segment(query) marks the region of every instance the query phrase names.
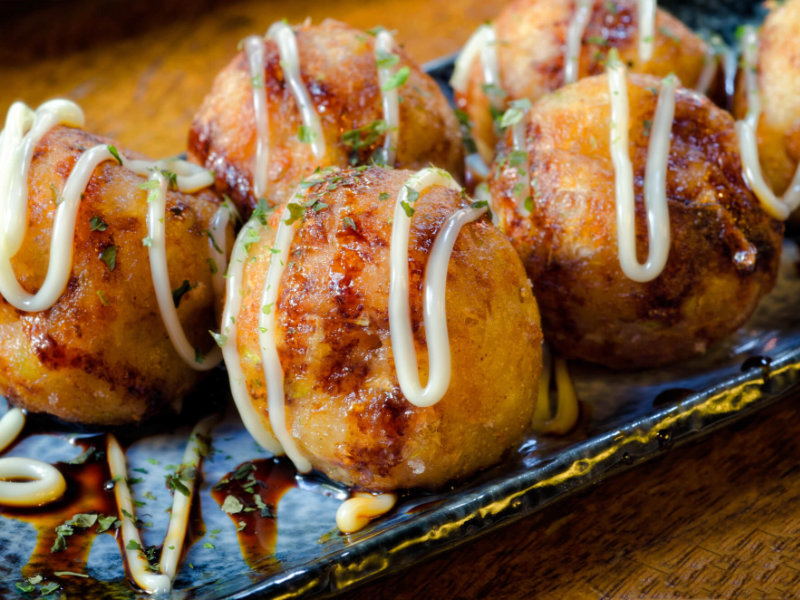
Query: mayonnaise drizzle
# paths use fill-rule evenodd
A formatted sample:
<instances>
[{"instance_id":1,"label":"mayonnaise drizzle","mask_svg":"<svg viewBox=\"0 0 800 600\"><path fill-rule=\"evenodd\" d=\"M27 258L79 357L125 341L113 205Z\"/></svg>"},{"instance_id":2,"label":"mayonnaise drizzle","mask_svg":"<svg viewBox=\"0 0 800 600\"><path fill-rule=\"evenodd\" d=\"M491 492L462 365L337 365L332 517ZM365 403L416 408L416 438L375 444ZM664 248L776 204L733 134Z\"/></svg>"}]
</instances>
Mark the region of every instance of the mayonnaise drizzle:
<instances>
[{"instance_id":1,"label":"mayonnaise drizzle","mask_svg":"<svg viewBox=\"0 0 800 600\"><path fill-rule=\"evenodd\" d=\"M270 26L264 38L275 40L278 47L280 63L287 83L296 101L304 127L308 128L312 154L318 161L323 158L326 151L325 140L319 116L300 75L300 62L295 33L287 23L280 21ZM253 192L256 197L263 197L267 190L269 155L269 131L265 75L265 58L264 39L258 36L248 36L243 43L250 72L255 123L256 127L256 149L253 161Z\"/></svg>"},{"instance_id":2,"label":"mayonnaise drizzle","mask_svg":"<svg viewBox=\"0 0 800 600\"><path fill-rule=\"evenodd\" d=\"M564 83L568 84L576 81L578 77L580 53L582 45L582 39L587 26L591 17L593 6L593 0L578 0L577 6L568 26L566 37L566 43L564 73Z\"/></svg>"},{"instance_id":3,"label":"mayonnaise drizzle","mask_svg":"<svg viewBox=\"0 0 800 600\"><path fill-rule=\"evenodd\" d=\"M167 265L165 233L165 223L167 180L159 169L154 169L149 179L158 185L157 193L149 196L147 219L148 232L151 242L148 250L152 279L157 301L165 327L175 349L187 365L196 370L208 370L219 364L222 358L220 349L216 346L204 355L199 355L187 339L179 319L172 295Z\"/></svg>"},{"instance_id":4,"label":"mayonnaise drizzle","mask_svg":"<svg viewBox=\"0 0 800 600\"><path fill-rule=\"evenodd\" d=\"M283 454L282 446L267 429L253 403L247 388L237 341L237 321L241 306L244 264L247 257L246 241L259 230L260 225L254 217L245 224L237 237L229 263L226 282L225 306L221 320L223 337L222 351L226 366L232 397L244 425L252 437L263 447L274 454Z\"/></svg>"},{"instance_id":5,"label":"mayonnaise drizzle","mask_svg":"<svg viewBox=\"0 0 800 600\"><path fill-rule=\"evenodd\" d=\"M744 83L747 96L748 110L744 119L735 122L743 168L743 176L767 213L775 219L784 220L800 205L800 164L796 169L793 179L782 197L778 197L764 179L760 164L756 133L761 113L761 100L758 85L758 61L759 43L757 31L753 26L746 26L741 40L744 66Z\"/></svg>"},{"instance_id":6,"label":"mayonnaise drizzle","mask_svg":"<svg viewBox=\"0 0 800 600\"><path fill-rule=\"evenodd\" d=\"M0 505L20 507L32 507L45 505L62 497L66 489L66 483L61 473L51 465L35 459L19 457L0 458ZM0 420L0 452L6 449L18 436L24 427L26 419L24 412L17 408L10 408ZM12 481L19 479L23 481Z\"/></svg>"},{"instance_id":7,"label":"mayonnaise drizzle","mask_svg":"<svg viewBox=\"0 0 800 600\"><path fill-rule=\"evenodd\" d=\"M662 81L650 135L644 185L644 196L647 214L649 247L647 261L643 264L639 263L636 250L636 242L633 173L628 147L629 108L627 89L627 74L624 64L611 56L607 65L609 92L611 101L611 156L615 173L615 185L618 249L620 264L625 275L634 281L643 282L655 279L661 272L666 264L670 243L670 228L666 194L666 173L669 151L671 130L675 107L675 93L677 78L671 75Z\"/></svg>"},{"instance_id":8,"label":"mayonnaise drizzle","mask_svg":"<svg viewBox=\"0 0 800 600\"><path fill-rule=\"evenodd\" d=\"M20 310L38 312L52 307L65 289L72 267L74 234L81 197L96 167L104 162L118 160L107 145L97 145L83 152L76 162L65 183L54 219L50 246L48 270L43 284L36 294L27 293L19 283L11 265L11 259L20 248L27 230L28 174L35 147L44 135L58 124L80 127L84 122L83 113L77 105L67 100L53 100L42 105L34 112L22 103L15 103L9 111L0 142L0 235L0 294L11 304ZM177 352L193 368L203 370L211 368L222 359L217 348L200 360L186 338L181 326L172 300L166 263L164 221L167 183L160 170L169 169L175 172L177 188L185 192L196 191L213 183L213 176L206 170L178 159L159 161L130 160L119 154L121 164L139 175L149 175L158 187L157 194L148 195L151 201L148 208L148 232L152 242L149 253L153 283L164 325ZM221 231L217 228L214 234L216 243L223 245L224 224ZM224 256L210 248L224 264ZM219 226L224 219L216 220Z\"/></svg>"},{"instance_id":9,"label":"mayonnaise drizzle","mask_svg":"<svg viewBox=\"0 0 800 600\"><path fill-rule=\"evenodd\" d=\"M377 494L372 494L361 492L356 492L339 506L336 515L337 526L344 533L352 533L363 528L372 520L389 512L396 503L397 496L391 493Z\"/></svg>"},{"instance_id":10,"label":"mayonnaise drizzle","mask_svg":"<svg viewBox=\"0 0 800 600\"><path fill-rule=\"evenodd\" d=\"M393 218L390 251L390 264L391 278L389 298L390 335L397 376L403 394L410 403L422 407L431 406L440 400L448 389L451 375L451 360L445 308L445 288L449 259L458 234L465 224L477 219L486 212L486 208L466 208L458 210L444 222L431 251L425 273L423 307L429 366L428 379L424 389L420 382L409 308L408 241L411 218L404 207L410 206L408 191L412 190L420 194L430 187L437 185L461 192L460 187L447 172L436 168L426 168L411 176L404 184L397 196Z\"/></svg>"},{"instance_id":11,"label":"mayonnaise drizzle","mask_svg":"<svg viewBox=\"0 0 800 600\"><path fill-rule=\"evenodd\" d=\"M176 577L178 562L182 553L187 529L193 495L197 479L197 474L204 456L203 450L207 447L204 438L208 438L213 427L218 421L218 416L212 415L199 421L190 435L179 472L189 475L180 479L188 491L188 495L177 491L173 494L173 503L167 530L162 546L162 552L159 565L161 572L167 576L171 581Z\"/></svg>"},{"instance_id":12,"label":"mayonnaise drizzle","mask_svg":"<svg viewBox=\"0 0 800 600\"><path fill-rule=\"evenodd\" d=\"M270 263L262 293L258 318L259 340L263 371L266 383L269 416L271 428L286 454L292 461L299 472L304 473L311 471L311 464L300 452L286 425L284 375L277 349L275 325L275 317L280 281L286 265L289 261L289 251L297 228L302 220L296 219L292 224L286 224L293 219L289 204L302 205L310 188L309 183L320 180L319 175L314 175L306 182L300 185L290 197L291 199L282 213L270 256Z\"/></svg>"},{"instance_id":13,"label":"mayonnaise drizzle","mask_svg":"<svg viewBox=\"0 0 800 600\"><path fill-rule=\"evenodd\" d=\"M267 32L266 37L275 40L278 46L281 64L284 74L297 103L304 124L312 132L311 147L314 157L321 160L325 154L325 140L320 121L319 116L300 75L300 69L299 54L295 34L291 27L282 20L273 24Z\"/></svg>"},{"instance_id":14,"label":"mayonnaise drizzle","mask_svg":"<svg viewBox=\"0 0 800 600\"><path fill-rule=\"evenodd\" d=\"M453 74L450 81L452 88L459 93L465 93L472 65L477 57L480 56L484 85L501 88L499 64L496 46L496 37L494 27L490 24L480 25L464 46L455 63ZM496 108L501 108L503 103L498 94L489 94L490 103Z\"/></svg>"},{"instance_id":15,"label":"mayonnaise drizzle","mask_svg":"<svg viewBox=\"0 0 800 600\"><path fill-rule=\"evenodd\" d=\"M138 586L147 592L153 594L167 594L171 589L171 579L165 574L152 572L143 552L143 546L140 534L135 522L135 509L128 481L127 461L124 452L113 434L109 434L107 440L107 455L110 473L114 482L114 492L119 514L124 552L131 576Z\"/></svg>"},{"instance_id":16,"label":"mayonnaise drizzle","mask_svg":"<svg viewBox=\"0 0 800 600\"><path fill-rule=\"evenodd\" d=\"M269 155L269 132L266 93L264 78L265 74L264 41L262 37L254 35L247 37L244 41L244 47L250 71L254 118L256 129L256 146L253 161L253 190L256 197L264 196L267 186Z\"/></svg>"},{"instance_id":17,"label":"mayonnaise drizzle","mask_svg":"<svg viewBox=\"0 0 800 600\"><path fill-rule=\"evenodd\" d=\"M374 48L377 66L378 79L381 90L383 117L387 130L383 146L383 163L390 166L394 166L399 133L399 100L397 87L393 87L388 91L384 89L393 75L391 66L380 66L382 59L393 53L394 40L390 32L381 29L376 35Z\"/></svg>"},{"instance_id":18,"label":"mayonnaise drizzle","mask_svg":"<svg viewBox=\"0 0 800 600\"><path fill-rule=\"evenodd\" d=\"M542 363L542 372L539 384L539 391L532 421L533 430L539 433L562 435L568 433L577 423L580 413L579 402L569 372L566 359L557 355L553 361L547 344L543 344ZM550 408L550 382L554 371L557 400L556 413L551 415Z\"/></svg>"},{"instance_id":19,"label":"mayonnaise drizzle","mask_svg":"<svg viewBox=\"0 0 800 600\"><path fill-rule=\"evenodd\" d=\"M719 69L720 60L720 56L725 54L726 45L720 36L714 35L708 40L706 55L705 53L703 68L699 76L695 86L695 90L703 94L707 93Z\"/></svg>"},{"instance_id":20,"label":"mayonnaise drizzle","mask_svg":"<svg viewBox=\"0 0 800 600\"><path fill-rule=\"evenodd\" d=\"M527 146L525 138L527 118L524 117L512 126L512 150L516 152L523 152L525 155L524 163L516 167L517 173L517 183L522 191L517 198L516 209L519 214L523 216L528 216L531 212L525 204L531 194L531 181L528 170L528 159Z\"/></svg>"},{"instance_id":21,"label":"mayonnaise drizzle","mask_svg":"<svg viewBox=\"0 0 800 600\"><path fill-rule=\"evenodd\" d=\"M638 17L639 21L638 34L638 56L641 61L648 61L652 58L654 46L655 25L656 13L656 0L638 0Z\"/></svg>"}]
</instances>

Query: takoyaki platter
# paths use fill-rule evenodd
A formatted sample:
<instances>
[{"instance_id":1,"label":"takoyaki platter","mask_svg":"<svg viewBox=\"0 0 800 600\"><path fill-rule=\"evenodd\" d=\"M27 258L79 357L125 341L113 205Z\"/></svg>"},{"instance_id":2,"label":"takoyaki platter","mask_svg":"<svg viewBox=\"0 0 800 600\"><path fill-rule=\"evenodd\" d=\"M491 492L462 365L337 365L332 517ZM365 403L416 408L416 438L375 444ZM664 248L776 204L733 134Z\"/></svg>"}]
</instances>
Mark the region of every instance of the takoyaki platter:
<instances>
[{"instance_id":1,"label":"takoyaki platter","mask_svg":"<svg viewBox=\"0 0 800 600\"><path fill-rule=\"evenodd\" d=\"M799 255L792 229L800 211L800 46L795 36L800 0L721 15L708 7L661 7L651 0L514 0L476 29L458 54L421 66L405 50L398 34L381 26L365 31L334 19L266 23L239 43L194 111L184 146L168 157L149 157L87 127L92 121L74 98L54 98L32 107L21 100L9 105L0 140L0 596L87 598L202 598L296 596L330 593L411 563L526 514L772 403L800 386Z\"/></svg>"}]
</instances>

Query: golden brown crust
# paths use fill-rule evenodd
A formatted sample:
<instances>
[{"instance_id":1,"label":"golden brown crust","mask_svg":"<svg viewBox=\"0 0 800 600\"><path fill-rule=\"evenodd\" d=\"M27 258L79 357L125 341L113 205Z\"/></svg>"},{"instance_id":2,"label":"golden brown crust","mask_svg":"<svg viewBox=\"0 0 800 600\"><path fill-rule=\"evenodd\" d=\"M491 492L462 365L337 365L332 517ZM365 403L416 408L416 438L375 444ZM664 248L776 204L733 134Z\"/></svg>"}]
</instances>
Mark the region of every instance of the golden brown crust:
<instances>
[{"instance_id":1,"label":"golden brown crust","mask_svg":"<svg viewBox=\"0 0 800 600\"><path fill-rule=\"evenodd\" d=\"M789 185L800 160L800 37L797 32L800 25L800 0L790 0L786 2L770 3L772 9L763 23L759 36L760 44L757 70L762 111L757 132L759 156L765 179L778 195L783 194ZM743 74L740 71L734 103L734 116L743 119L747 111L747 100L743 82Z\"/></svg>"},{"instance_id":2,"label":"golden brown crust","mask_svg":"<svg viewBox=\"0 0 800 600\"><path fill-rule=\"evenodd\" d=\"M356 154L341 140L344 132L369 126L383 118L374 49L374 37L337 21L327 20L316 26L305 24L296 28L301 76L320 117L326 145L326 154L319 161L313 157L309 145L299 141L298 132L302 121L293 96L284 79L275 42L266 40L264 77L269 117L269 163L267 200L272 205L279 204L303 176L320 166L347 166L351 159L364 164L383 143L383 134ZM256 141L250 72L244 52L240 52L217 77L210 93L195 116L189 136L189 156L216 173L217 190L230 195L247 217L257 202L252 190L252 170ZM402 168L420 168L432 162L459 177L463 172L463 152L457 120L437 84L416 65L402 49L398 47L399 67L406 66L411 70L407 82L400 87L398 146L395 166Z\"/></svg>"},{"instance_id":3,"label":"golden brown crust","mask_svg":"<svg viewBox=\"0 0 800 600\"><path fill-rule=\"evenodd\" d=\"M419 409L405 400L396 379L388 323L389 250L394 199L411 172L371 168L361 172L347 171L312 189L330 206L318 212L309 209L293 243L276 308L278 350L285 376L287 423L300 448L315 467L337 480L375 490L438 486L496 462L504 452L518 444L530 423L541 365L539 317L524 270L510 243L484 218L466 226L458 238L448 269L446 303L453 369L449 391L437 405ZM444 220L464 202L459 193L436 186L417 199L411 227L409 261L412 323L421 376L425 381L427 364L421 293L428 252ZM246 263L242 310L238 319L239 347L249 390L262 413L267 412L258 341L257 321L274 231L268 229L250 249L251 259Z\"/></svg>"},{"instance_id":4,"label":"golden brown crust","mask_svg":"<svg viewBox=\"0 0 800 600\"><path fill-rule=\"evenodd\" d=\"M141 241L146 237L146 191L138 187L145 179L109 160L98 166L87 186L77 214L72 272L64 293L52 308L38 313L20 312L0 297L0 391L18 405L34 412L45 412L64 420L86 424L113 425L139 421L166 410L173 410L199 377L176 355L163 325L153 289L147 249ZM196 286L182 297L177 311L191 342L205 350L211 345L207 332L214 325L210 267L204 257L209 256L208 241L204 233L220 201L208 191L192 196L168 191L166 219L166 241L170 282L174 290L185 280ZM51 231L58 195L82 151L110 141L73 129L58 126L44 137L35 150L29 177L29 229L22 247L11 263L23 287L32 293L42 284L48 266ZM112 271L99 255L109 246L117 247L116 263ZM91 218L97 216L108 226L104 231L92 230ZM121 149L126 156L135 156Z\"/></svg>"},{"instance_id":5,"label":"golden brown crust","mask_svg":"<svg viewBox=\"0 0 800 600\"><path fill-rule=\"evenodd\" d=\"M545 97L531 109L526 131L530 174L534 187L532 216L523 219L515 210L516 170L499 159L494 169L491 183L492 195L505 229L524 261L540 306L546 338L560 353L618 368L638 368L666 364L698 354L739 327L755 308L759 298L773 287L779 263L783 225L767 216L743 180L732 117L695 92L678 89L666 184L672 236L669 257L664 273L649 283L635 283L624 276L618 263L613 170L609 147L610 112L607 77L596 75ZM660 81L650 76L630 75L628 81L630 109L630 151L635 183L637 248L640 262L646 258L647 238L642 192L650 130Z\"/></svg>"},{"instance_id":6,"label":"golden brown crust","mask_svg":"<svg viewBox=\"0 0 800 600\"><path fill-rule=\"evenodd\" d=\"M506 7L494 23L496 35L501 87L506 93L505 102L523 97L535 101L543 95L564 85L565 44L568 28L576 7L575 0L515 0ZM611 48L616 48L622 61L634 72L653 74L662 77L675 73L687 88L694 86L703 68L706 44L678 20L663 10L657 8L652 58L644 63L639 59L637 47L638 33L637 3L633 0L594 0L592 15L583 36L578 71L579 78L602 73L605 68L605 58ZM476 60L471 69L468 86L465 94L456 94L457 107L467 112L474 126L473 133L485 161L491 161L497 141L489 108L489 99L484 91L480 62Z\"/></svg>"}]
</instances>

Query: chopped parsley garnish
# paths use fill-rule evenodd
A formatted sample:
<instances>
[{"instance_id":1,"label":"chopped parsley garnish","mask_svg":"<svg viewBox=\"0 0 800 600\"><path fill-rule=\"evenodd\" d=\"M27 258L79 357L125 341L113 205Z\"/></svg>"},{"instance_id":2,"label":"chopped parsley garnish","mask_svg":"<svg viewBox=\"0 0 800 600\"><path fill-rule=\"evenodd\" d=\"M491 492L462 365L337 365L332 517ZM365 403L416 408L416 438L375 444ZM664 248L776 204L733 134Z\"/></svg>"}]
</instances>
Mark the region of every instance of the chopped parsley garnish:
<instances>
[{"instance_id":1,"label":"chopped parsley garnish","mask_svg":"<svg viewBox=\"0 0 800 600\"><path fill-rule=\"evenodd\" d=\"M390 194L386 192L381 192L378 197L378 200L381 201L385 201L389 199L390 198Z\"/></svg>"},{"instance_id":2,"label":"chopped parsley garnish","mask_svg":"<svg viewBox=\"0 0 800 600\"><path fill-rule=\"evenodd\" d=\"M405 201L401 201L401 205L405 212L408 217L411 218L416 210L412 207L411 207L409 203Z\"/></svg>"},{"instance_id":3,"label":"chopped parsley garnish","mask_svg":"<svg viewBox=\"0 0 800 600\"><path fill-rule=\"evenodd\" d=\"M115 245L109 245L100 253L99 257L106 265L110 271L114 271L116 264L117 253L118 249Z\"/></svg>"},{"instance_id":4,"label":"chopped parsley garnish","mask_svg":"<svg viewBox=\"0 0 800 600\"><path fill-rule=\"evenodd\" d=\"M85 464L88 460L94 456L97 451L95 447L89 447L77 457L69 461L68 460L68 464L78 465Z\"/></svg>"},{"instance_id":5,"label":"chopped parsley garnish","mask_svg":"<svg viewBox=\"0 0 800 600\"><path fill-rule=\"evenodd\" d=\"M210 258L206 258L206 261L209 267L209 270L212 275L214 275L218 273L218 266L215 260L214 259L209 257Z\"/></svg>"},{"instance_id":6,"label":"chopped parsley garnish","mask_svg":"<svg viewBox=\"0 0 800 600\"><path fill-rule=\"evenodd\" d=\"M172 290L172 297L175 308L178 308L183 297L187 293L197 286L197 284L191 285L188 280L183 280L182 284L177 288Z\"/></svg>"},{"instance_id":7,"label":"chopped parsley garnish","mask_svg":"<svg viewBox=\"0 0 800 600\"><path fill-rule=\"evenodd\" d=\"M67 546L66 538L74 534L76 529L85 529L94 525L98 518L96 514L79 513L55 528L56 536L53 546L51 548L51 552L55 553L65 550Z\"/></svg>"},{"instance_id":8,"label":"chopped parsley garnish","mask_svg":"<svg viewBox=\"0 0 800 600\"><path fill-rule=\"evenodd\" d=\"M506 97L507 93L503 89L498 86L494 84L482 84L482 89L486 95L493 96L500 98Z\"/></svg>"},{"instance_id":9,"label":"chopped parsley garnish","mask_svg":"<svg viewBox=\"0 0 800 600\"><path fill-rule=\"evenodd\" d=\"M129 540L126 546L126 549L130 550L134 550L143 551L143 549L140 543L134 540Z\"/></svg>"},{"instance_id":10,"label":"chopped parsley garnish","mask_svg":"<svg viewBox=\"0 0 800 600\"><path fill-rule=\"evenodd\" d=\"M91 217L90 222L91 231L101 231L101 232L106 230L108 226L99 216L95 215Z\"/></svg>"},{"instance_id":11,"label":"chopped parsley garnish","mask_svg":"<svg viewBox=\"0 0 800 600\"><path fill-rule=\"evenodd\" d=\"M352 218L348 216L343 219L343 221L345 228L350 228L354 231L357 231L355 223Z\"/></svg>"},{"instance_id":12,"label":"chopped parsley garnish","mask_svg":"<svg viewBox=\"0 0 800 600\"><path fill-rule=\"evenodd\" d=\"M224 347L226 344L228 339L227 335L209 330L210 334L216 343L220 348Z\"/></svg>"},{"instance_id":13,"label":"chopped parsley garnish","mask_svg":"<svg viewBox=\"0 0 800 600\"><path fill-rule=\"evenodd\" d=\"M410 73L410 69L408 66L404 66L399 69L380 87L383 92L388 92L397 89L406 83Z\"/></svg>"},{"instance_id":14,"label":"chopped parsley garnish","mask_svg":"<svg viewBox=\"0 0 800 600\"><path fill-rule=\"evenodd\" d=\"M242 512L245 506L235 497L229 494L221 506L221 509L225 512L229 514L236 514Z\"/></svg>"},{"instance_id":15,"label":"chopped parsley garnish","mask_svg":"<svg viewBox=\"0 0 800 600\"><path fill-rule=\"evenodd\" d=\"M472 135L472 123L470 122L469 115L464 111L460 109L455 109L455 113L460 125L462 136L463 144L468 154L473 154L478 152L476 143Z\"/></svg>"},{"instance_id":16,"label":"chopped parsley garnish","mask_svg":"<svg viewBox=\"0 0 800 600\"><path fill-rule=\"evenodd\" d=\"M304 143L309 144L313 143L316 139L316 132L312 128L305 125L306 124L301 124L298 131L298 138L300 142Z\"/></svg>"},{"instance_id":17,"label":"chopped parsley garnish","mask_svg":"<svg viewBox=\"0 0 800 600\"><path fill-rule=\"evenodd\" d=\"M97 533L103 533L113 528L118 529L121 524L120 520L113 516L99 516L98 521Z\"/></svg>"},{"instance_id":18,"label":"chopped parsley garnish","mask_svg":"<svg viewBox=\"0 0 800 600\"><path fill-rule=\"evenodd\" d=\"M139 188L147 191L147 196L146 200L148 204L154 201L158 198L160 186L158 181L154 179L148 179L148 180L139 184Z\"/></svg>"},{"instance_id":19,"label":"chopped parsley garnish","mask_svg":"<svg viewBox=\"0 0 800 600\"><path fill-rule=\"evenodd\" d=\"M108 145L107 147L110 154L116 159L120 166L124 163L118 151L115 146L111 145Z\"/></svg>"},{"instance_id":20,"label":"chopped parsley garnish","mask_svg":"<svg viewBox=\"0 0 800 600\"><path fill-rule=\"evenodd\" d=\"M289 212L289 216L284 220L285 224L290 225L294 223L305 215L305 209L302 205L292 202L293 203L288 203L286 208Z\"/></svg>"},{"instance_id":21,"label":"chopped parsley garnish","mask_svg":"<svg viewBox=\"0 0 800 600\"><path fill-rule=\"evenodd\" d=\"M523 98L511 102L509 107L502 116L499 123L501 128L506 128L514 125L520 122L531 106L530 100Z\"/></svg>"},{"instance_id":22,"label":"chopped parsley garnish","mask_svg":"<svg viewBox=\"0 0 800 600\"><path fill-rule=\"evenodd\" d=\"M142 238L142 245L146 247L152 247L153 241L152 237L148 236Z\"/></svg>"},{"instance_id":23,"label":"chopped parsley garnish","mask_svg":"<svg viewBox=\"0 0 800 600\"><path fill-rule=\"evenodd\" d=\"M275 210L269 206L265 198L259 198L257 205L252 214L251 218L255 218L263 225L267 226L267 220L269 215Z\"/></svg>"},{"instance_id":24,"label":"chopped parsley garnish","mask_svg":"<svg viewBox=\"0 0 800 600\"><path fill-rule=\"evenodd\" d=\"M362 127L346 131L342 134L341 141L343 145L349 148L355 153L365 148L369 148L377 142L379 138L386 134L389 129L387 122L382 119L378 119L369 124ZM351 156L350 161L352 165L358 162L358 156Z\"/></svg>"},{"instance_id":25,"label":"chopped parsley garnish","mask_svg":"<svg viewBox=\"0 0 800 600\"><path fill-rule=\"evenodd\" d=\"M211 231L207 229L202 232L208 237L213 247L217 253L222 254L223 254L223 250L220 248L215 239Z\"/></svg>"},{"instance_id":26,"label":"chopped parsley garnish","mask_svg":"<svg viewBox=\"0 0 800 600\"><path fill-rule=\"evenodd\" d=\"M187 497L191 495L189 489L183 482L181 474L177 473L167 475L166 480L167 487L171 489L179 492Z\"/></svg>"},{"instance_id":27,"label":"chopped parsley garnish","mask_svg":"<svg viewBox=\"0 0 800 600\"><path fill-rule=\"evenodd\" d=\"M105 293L101 290L97 290L97 295L100 300L100 301L103 306L107 306L109 305L109 301Z\"/></svg>"},{"instance_id":28,"label":"chopped parsley garnish","mask_svg":"<svg viewBox=\"0 0 800 600\"><path fill-rule=\"evenodd\" d=\"M398 64L400 59L398 55L378 49L376 53L376 63L378 68L388 68L394 66Z\"/></svg>"}]
</instances>

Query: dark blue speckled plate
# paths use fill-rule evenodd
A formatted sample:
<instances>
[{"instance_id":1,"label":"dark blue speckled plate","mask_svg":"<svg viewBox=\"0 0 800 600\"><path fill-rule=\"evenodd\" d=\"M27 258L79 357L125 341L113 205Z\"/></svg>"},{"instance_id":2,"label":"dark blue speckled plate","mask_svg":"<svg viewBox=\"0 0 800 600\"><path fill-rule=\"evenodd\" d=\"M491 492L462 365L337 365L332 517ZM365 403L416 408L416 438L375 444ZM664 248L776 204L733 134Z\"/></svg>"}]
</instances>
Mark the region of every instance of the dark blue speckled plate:
<instances>
[{"instance_id":1,"label":"dark blue speckled plate","mask_svg":"<svg viewBox=\"0 0 800 600\"><path fill-rule=\"evenodd\" d=\"M779 283L746 326L702 359L661 370L624 375L585 365L573 366L578 394L588 409L579 430L565 438L530 438L503 464L443 494L406 496L391 514L354 535L341 535L335 527L335 512L346 491L323 480L298 479L278 503L273 551L248 565L242 557L235 524L211 496L211 487L245 460L270 458L247 434L235 414L229 413L212 432L214 452L206 459L199 501L205 532L198 533L183 562L172 598L189 599L326 596L418 561L539 510L592 483L629 468L773 403L800 385L800 316L795 305L800 293L797 245L789 240L785 246ZM128 448L129 468L141 481L133 486L136 498L142 502L138 515L149 524L144 531L145 544L158 544L162 540L171 499L164 482L172 464L179 464L189 430L188 426L173 432L144 437ZM96 536L88 555L89 580L71 581L72 598L142 598L126 584L118 547L111 535ZM0 514L0 598L17 596L14 586L36 545L37 532L31 523ZM718 1L681 4L674 11L696 29L722 31L730 38L737 22L760 17L751 2ZM26 437L8 455L33 456L52 462L69 460L82 452L74 443L77 434L52 432ZM452 66L452 56L428 65L428 70L443 84ZM0 399L0 415L7 409Z\"/></svg>"}]
</instances>

